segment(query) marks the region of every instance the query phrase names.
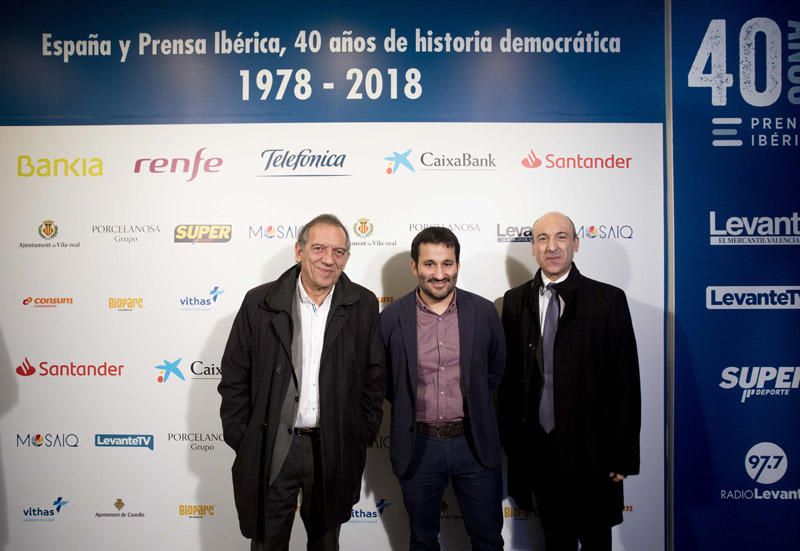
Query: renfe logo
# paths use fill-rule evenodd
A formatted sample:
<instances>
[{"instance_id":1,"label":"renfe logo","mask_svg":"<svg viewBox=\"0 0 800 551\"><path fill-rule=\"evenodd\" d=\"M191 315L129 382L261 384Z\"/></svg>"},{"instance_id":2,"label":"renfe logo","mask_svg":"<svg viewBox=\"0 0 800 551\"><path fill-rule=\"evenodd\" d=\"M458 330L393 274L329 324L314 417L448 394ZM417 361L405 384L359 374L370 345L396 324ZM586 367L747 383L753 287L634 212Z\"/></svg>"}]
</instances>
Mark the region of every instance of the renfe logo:
<instances>
[{"instance_id":1,"label":"renfe logo","mask_svg":"<svg viewBox=\"0 0 800 551\"><path fill-rule=\"evenodd\" d=\"M143 158L137 159L135 163L134 171L137 175L144 170L154 174L175 173L192 174L186 181L191 182L195 179L199 171L206 173L218 173L223 163L223 159L219 157L215 157L203 158L203 152L207 149L203 147L196 152L193 159L179 157L171 158Z\"/></svg>"},{"instance_id":2,"label":"renfe logo","mask_svg":"<svg viewBox=\"0 0 800 551\"><path fill-rule=\"evenodd\" d=\"M800 309L800 286L708 286L706 290L706 309Z\"/></svg>"}]
</instances>

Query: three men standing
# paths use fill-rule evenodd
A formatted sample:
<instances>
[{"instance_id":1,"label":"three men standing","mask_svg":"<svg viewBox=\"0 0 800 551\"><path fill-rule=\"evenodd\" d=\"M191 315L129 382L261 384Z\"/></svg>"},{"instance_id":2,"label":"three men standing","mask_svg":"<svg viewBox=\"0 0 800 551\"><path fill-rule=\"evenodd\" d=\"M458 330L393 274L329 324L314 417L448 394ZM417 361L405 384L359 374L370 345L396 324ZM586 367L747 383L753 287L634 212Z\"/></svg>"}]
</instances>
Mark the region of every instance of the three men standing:
<instances>
[{"instance_id":1,"label":"three men standing","mask_svg":"<svg viewBox=\"0 0 800 551\"><path fill-rule=\"evenodd\" d=\"M350 518L352 505L359 500L367 446L374 441L381 421L385 386L384 354L378 328L378 304L374 293L350 281L343 271L351 252L348 231L336 216L325 214L313 219L302 228L295 249L296 263L276 280L249 290L235 319L221 362L222 379L219 385L224 440L237 452L232 469L235 499L242 534L251 539L253 550L287 550L299 495L302 491L301 516L308 534L308 550L338 550L339 526Z\"/></svg>"},{"instance_id":2,"label":"three men standing","mask_svg":"<svg viewBox=\"0 0 800 551\"><path fill-rule=\"evenodd\" d=\"M487 300L456 287L459 268L460 244L451 230L440 227L428 227L413 239L411 250L411 270L418 280L418 288L389 305L380 316L380 332L386 347L388 379L388 399L392 405L391 428L391 460L393 471L399 479L410 524L410 550L438 550L442 497L448 482L452 482L474 550L497 550L503 548L501 502L503 497L499 435L491 392L499 384L505 363L505 342L499 318L493 304Z\"/></svg>"},{"instance_id":3,"label":"three men standing","mask_svg":"<svg viewBox=\"0 0 800 551\"><path fill-rule=\"evenodd\" d=\"M571 259L580 246L573 222L563 214L552 212L540 217L532 227L533 254L540 267L532 280L505 293L502 318L508 347L507 369L499 393L499 413L503 445L508 456L508 493L522 509L533 509L532 492L536 499L544 531L547 551L576 550L579 540L583 551L611 550L611 526L622 523L624 477L639 473L640 391L637 349L626 297L621 289L583 277Z\"/></svg>"}]
</instances>

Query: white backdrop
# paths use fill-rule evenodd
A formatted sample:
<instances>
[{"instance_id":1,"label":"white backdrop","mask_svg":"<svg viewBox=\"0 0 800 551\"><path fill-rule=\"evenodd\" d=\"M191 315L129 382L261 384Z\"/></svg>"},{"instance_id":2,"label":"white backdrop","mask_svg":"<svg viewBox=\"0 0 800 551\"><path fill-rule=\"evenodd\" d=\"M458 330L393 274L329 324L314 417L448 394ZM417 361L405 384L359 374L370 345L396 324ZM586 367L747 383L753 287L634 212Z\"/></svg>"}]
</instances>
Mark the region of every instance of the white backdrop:
<instances>
[{"instance_id":1,"label":"white backdrop","mask_svg":"<svg viewBox=\"0 0 800 551\"><path fill-rule=\"evenodd\" d=\"M554 208L572 216L582 243L574 261L585 275L617 285L627 291L639 346L643 399L642 474L626 481L626 521L614 531L615 549L664 549L664 231L662 129L661 124L407 124L286 124L0 128L1 179L0 226L5 243L0 311L0 474L0 506L9 549L248 549L248 542L239 535L229 476L233 453L221 440L216 373L230 326L246 289L275 278L292 263L296 227L320 212L333 212L351 229L352 255L345 272L388 302L414 288L408 268L410 239L425 225L450 225L462 244L459 286L498 302L506 290L529 279L536 268L527 242L507 242L539 215ZM388 425L385 421L377 444L369 453L361 499L341 534L342 549L400 549L407 545L406 514L388 459ZM523 517L506 499L504 535L508 549L527 549L540 540L537 521ZM264 151L272 149L342 156L338 167L265 167ZM124 364L117 377L41 376L40 364ZM186 224L231 226L229 242L175 243L175 227ZM455 498L448 493L442 515L444 548L468 547ZM629 168L554 168L548 158L604 157L630 158ZM97 435L151 435L153 447L98 447ZM408 150L413 172L403 167L389 174L387 156ZM185 381L174 375L159 384L159 365L176 361ZM466 155L487 160L478 168L452 166ZM191 172L169 171L174 158L188 158ZM297 519L292 549L304 549L302 523ZM535 169L522 164L531 152L543 163ZM451 166L426 166L433 157L451 159ZM67 159L72 169L54 171L55 159ZM121 311L109 298L132 298ZM199 152L198 174L192 179L191 166ZM57 232L47 240L46 219ZM53 297L59 305L41 305Z\"/></svg>"}]
</instances>

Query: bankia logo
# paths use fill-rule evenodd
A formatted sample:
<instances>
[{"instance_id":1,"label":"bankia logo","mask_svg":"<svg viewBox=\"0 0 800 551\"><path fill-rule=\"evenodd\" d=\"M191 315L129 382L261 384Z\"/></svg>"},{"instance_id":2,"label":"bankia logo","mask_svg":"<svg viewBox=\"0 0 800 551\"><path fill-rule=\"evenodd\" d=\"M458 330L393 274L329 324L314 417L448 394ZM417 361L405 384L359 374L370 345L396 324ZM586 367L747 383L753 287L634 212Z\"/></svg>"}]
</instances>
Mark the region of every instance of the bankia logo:
<instances>
[{"instance_id":1,"label":"bankia logo","mask_svg":"<svg viewBox=\"0 0 800 551\"><path fill-rule=\"evenodd\" d=\"M706 309L800 309L800 286L707 286L706 291Z\"/></svg>"},{"instance_id":2,"label":"bankia logo","mask_svg":"<svg viewBox=\"0 0 800 551\"><path fill-rule=\"evenodd\" d=\"M94 442L96 447L120 447L143 448L154 450L154 436L151 434L95 434Z\"/></svg>"},{"instance_id":3,"label":"bankia logo","mask_svg":"<svg viewBox=\"0 0 800 551\"><path fill-rule=\"evenodd\" d=\"M583 225L577 228L576 231L578 238L597 239L634 239L634 230L632 226L627 224L615 224L611 224Z\"/></svg>"},{"instance_id":4,"label":"bankia logo","mask_svg":"<svg viewBox=\"0 0 800 551\"><path fill-rule=\"evenodd\" d=\"M38 363L38 376L43 377L121 377L125 364L112 364L106 361L99 363L90 363L88 364L71 362L62 364L43 361ZM16 367L16 373L21 376L26 377L30 377L37 373L37 369L27 356L21 364Z\"/></svg>"},{"instance_id":5,"label":"bankia logo","mask_svg":"<svg viewBox=\"0 0 800 551\"><path fill-rule=\"evenodd\" d=\"M153 367L160 372L159 373L156 379L158 383L164 383L171 379L169 378L174 375L174 379L178 379L185 382L185 378L179 366L183 358L179 358L176 360L170 361L165 359L162 363Z\"/></svg>"},{"instance_id":6,"label":"bankia logo","mask_svg":"<svg viewBox=\"0 0 800 551\"><path fill-rule=\"evenodd\" d=\"M459 151L454 152L448 151L424 151L419 158L419 164L425 167L420 170L454 171L497 171L497 159L492 152Z\"/></svg>"},{"instance_id":7,"label":"bankia logo","mask_svg":"<svg viewBox=\"0 0 800 551\"><path fill-rule=\"evenodd\" d=\"M70 502L59 495L51 504L45 505L39 505L29 506L22 509L22 521L28 521L38 522L47 521L54 521L59 517L63 510Z\"/></svg>"},{"instance_id":8,"label":"bankia logo","mask_svg":"<svg viewBox=\"0 0 800 551\"><path fill-rule=\"evenodd\" d=\"M75 448L79 447L80 440L77 434L73 433L32 433L24 434L16 433L16 447L43 448Z\"/></svg>"},{"instance_id":9,"label":"bankia logo","mask_svg":"<svg viewBox=\"0 0 800 551\"><path fill-rule=\"evenodd\" d=\"M781 481L788 470L789 464L788 456L781 446L775 443L765 441L753 445L746 453L744 459L744 469L747 475L757 486L752 487L728 488L720 489L720 499L734 501L750 501L771 502L778 501L797 502L800 498L800 489L793 487L776 488L771 486Z\"/></svg>"},{"instance_id":10,"label":"bankia logo","mask_svg":"<svg viewBox=\"0 0 800 551\"><path fill-rule=\"evenodd\" d=\"M721 216L718 220L717 211L709 211L709 240L711 245L800 245L800 216L797 211L788 216L730 216L724 220Z\"/></svg>"},{"instance_id":11,"label":"bankia logo","mask_svg":"<svg viewBox=\"0 0 800 551\"><path fill-rule=\"evenodd\" d=\"M266 224L264 225L250 225L248 231L248 239L287 240L296 241L299 234L304 225L290 224Z\"/></svg>"},{"instance_id":12,"label":"bankia logo","mask_svg":"<svg viewBox=\"0 0 800 551\"><path fill-rule=\"evenodd\" d=\"M72 305L74 301L73 297L38 297L28 296L21 301L24 306L31 306L34 308L54 308L66 305Z\"/></svg>"},{"instance_id":13,"label":"bankia logo","mask_svg":"<svg viewBox=\"0 0 800 551\"><path fill-rule=\"evenodd\" d=\"M502 224L498 223L496 226L496 239L498 243L530 243L532 239L531 226L523 224L515 225Z\"/></svg>"},{"instance_id":14,"label":"bankia logo","mask_svg":"<svg viewBox=\"0 0 800 551\"><path fill-rule=\"evenodd\" d=\"M217 302L219 298L224 292L217 284L205 295L197 296L183 296L178 299L181 310L210 310Z\"/></svg>"},{"instance_id":15,"label":"bankia logo","mask_svg":"<svg viewBox=\"0 0 800 551\"><path fill-rule=\"evenodd\" d=\"M25 178L36 177L97 177L103 175L103 159L96 157L44 157L35 159L29 155L18 155L17 160L17 176Z\"/></svg>"},{"instance_id":16,"label":"bankia logo","mask_svg":"<svg viewBox=\"0 0 800 551\"><path fill-rule=\"evenodd\" d=\"M199 174L216 174L222 172L223 158L211 156L206 153L206 147L202 147L195 152L192 157L163 157L141 158L137 159L134 164L134 174L144 173L155 174L179 174L186 178L185 182L193 182Z\"/></svg>"},{"instance_id":17,"label":"bankia logo","mask_svg":"<svg viewBox=\"0 0 800 551\"><path fill-rule=\"evenodd\" d=\"M408 149L401 153L393 151L391 155L383 158L390 163L387 167L385 171L387 175L391 175L395 174L402 168L413 173L415 172L415 168L409 159L412 149Z\"/></svg>"},{"instance_id":18,"label":"bankia logo","mask_svg":"<svg viewBox=\"0 0 800 551\"><path fill-rule=\"evenodd\" d=\"M800 366L727 366L722 371L719 387L725 390L741 393L740 403L744 403L751 398L788 397L792 389L800 388Z\"/></svg>"},{"instance_id":19,"label":"bankia logo","mask_svg":"<svg viewBox=\"0 0 800 551\"><path fill-rule=\"evenodd\" d=\"M180 224L175 227L174 232L174 243L226 243L231 240L232 232L232 226L229 224Z\"/></svg>"},{"instance_id":20,"label":"bankia logo","mask_svg":"<svg viewBox=\"0 0 800 551\"><path fill-rule=\"evenodd\" d=\"M319 150L308 148L302 148L297 150L278 148L268 148L261 151L262 171L261 177L335 177L352 176L346 172L347 154L336 152L329 149Z\"/></svg>"},{"instance_id":21,"label":"bankia logo","mask_svg":"<svg viewBox=\"0 0 800 551\"><path fill-rule=\"evenodd\" d=\"M387 508L391 506L391 503L383 497L374 503L374 508L369 508L355 507L351 509L351 517L348 523L351 524L358 524L377 523L379 519L384 513Z\"/></svg>"},{"instance_id":22,"label":"bankia logo","mask_svg":"<svg viewBox=\"0 0 800 551\"><path fill-rule=\"evenodd\" d=\"M543 154L543 158L536 154L534 147L520 157L520 165L526 169L626 169L631 169L632 157L614 152L615 153L592 154L571 152L567 153L556 153L550 152Z\"/></svg>"},{"instance_id":23,"label":"bankia logo","mask_svg":"<svg viewBox=\"0 0 800 551\"><path fill-rule=\"evenodd\" d=\"M91 226L91 233L100 236L117 244L130 245L137 243L141 240L161 233L160 225L152 224L100 224Z\"/></svg>"},{"instance_id":24,"label":"bankia logo","mask_svg":"<svg viewBox=\"0 0 800 551\"><path fill-rule=\"evenodd\" d=\"M76 248L80 247L80 242L71 242L55 240L59 233L59 227L53 219L45 219L37 226L37 231L40 241L28 242L19 242L19 248Z\"/></svg>"}]
</instances>

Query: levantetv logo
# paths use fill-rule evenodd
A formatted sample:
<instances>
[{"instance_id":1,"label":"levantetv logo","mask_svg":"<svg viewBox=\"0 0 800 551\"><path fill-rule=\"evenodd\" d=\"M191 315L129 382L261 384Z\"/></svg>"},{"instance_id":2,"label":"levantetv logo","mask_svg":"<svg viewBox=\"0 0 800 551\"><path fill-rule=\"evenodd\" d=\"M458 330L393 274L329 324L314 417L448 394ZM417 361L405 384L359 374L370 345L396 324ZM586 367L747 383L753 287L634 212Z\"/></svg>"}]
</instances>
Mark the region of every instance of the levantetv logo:
<instances>
[{"instance_id":1,"label":"levantetv logo","mask_svg":"<svg viewBox=\"0 0 800 551\"><path fill-rule=\"evenodd\" d=\"M729 366L724 368L721 375L722 381L718 384L722 389L741 391L741 403L752 397L769 397L788 396L791 390L800 388L800 366L780 366L776 367L768 366Z\"/></svg>"},{"instance_id":2,"label":"levantetv logo","mask_svg":"<svg viewBox=\"0 0 800 551\"><path fill-rule=\"evenodd\" d=\"M263 173L260 177L322 177L351 176L344 171L347 155L342 153L332 152L327 149L323 152L305 148L296 151L279 148L270 148L262 151L261 156L263 163Z\"/></svg>"},{"instance_id":3,"label":"levantetv logo","mask_svg":"<svg viewBox=\"0 0 800 551\"><path fill-rule=\"evenodd\" d=\"M706 309L800 309L800 286L708 286L706 290Z\"/></svg>"},{"instance_id":4,"label":"levantetv logo","mask_svg":"<svg viewBox=\"0 0 800 551\"><path fill-rule=\"evenodd\" d=\"M794 211L791 216L762 216L744 217L732 216L718 222L716 211L709 211L709 236L711 245L800 245L800 215Z\"/></svg>"},{"instance_id":5,"label":"levantetv logo","mask_svg":"<svg viewBox=\"0 0 800 551\"><path fill-rule=\"evenodd\" d=\"M61 512L62 510L69 502L62 497L58 497L53 501L51 506L33 506L27 507L22 510L23 516L22 521L54 521Z\"/></svg>"},{"instance_id":6,"label":"levantetv logo","mask_svg":"<svg viewBox=\"0 0 800 551\"><path fill-rule=\"evenodd\" d=\"M154 451L154 436L151 434L96 434L94 439L96 447L138 447L147 448Z\"/></svg>"}]
</instances>

